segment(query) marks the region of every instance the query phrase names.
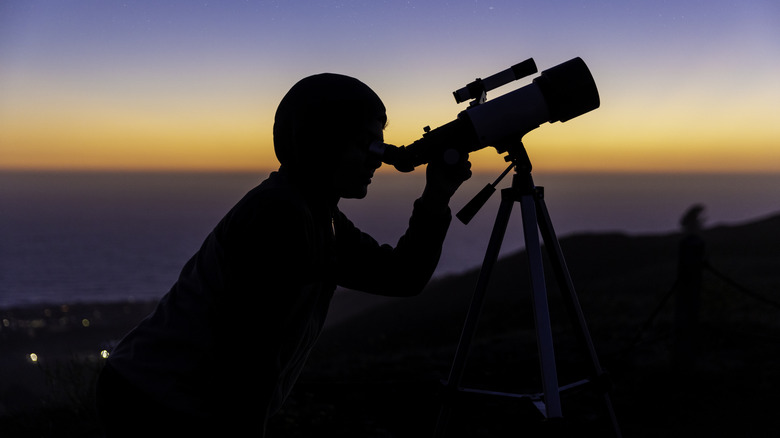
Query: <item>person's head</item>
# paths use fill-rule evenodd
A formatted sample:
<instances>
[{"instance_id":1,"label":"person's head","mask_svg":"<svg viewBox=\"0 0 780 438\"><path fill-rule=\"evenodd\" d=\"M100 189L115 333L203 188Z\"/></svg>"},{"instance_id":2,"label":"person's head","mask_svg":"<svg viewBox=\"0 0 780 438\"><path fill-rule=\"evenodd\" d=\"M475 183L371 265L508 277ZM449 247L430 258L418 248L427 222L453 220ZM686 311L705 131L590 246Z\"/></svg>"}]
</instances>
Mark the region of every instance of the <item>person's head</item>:
<instances>
[{"instance_id":1,"label":"person's head","mask_svg":"<svg viewBox=\"0 0 780 438\"><path fill-rule=\"evenodd\" d=\"M373 140L382 140L382 132L387 120L384 105L376 93L359 80L339 74L323 73L302 79L289 90L277 108L273 131L275 153L283 168L306 184L316 184L340 197L349 198L361 198L365 196L373 171L382 164L378 159L369 156L368 147Z\"/></svg>"}]
</instances>

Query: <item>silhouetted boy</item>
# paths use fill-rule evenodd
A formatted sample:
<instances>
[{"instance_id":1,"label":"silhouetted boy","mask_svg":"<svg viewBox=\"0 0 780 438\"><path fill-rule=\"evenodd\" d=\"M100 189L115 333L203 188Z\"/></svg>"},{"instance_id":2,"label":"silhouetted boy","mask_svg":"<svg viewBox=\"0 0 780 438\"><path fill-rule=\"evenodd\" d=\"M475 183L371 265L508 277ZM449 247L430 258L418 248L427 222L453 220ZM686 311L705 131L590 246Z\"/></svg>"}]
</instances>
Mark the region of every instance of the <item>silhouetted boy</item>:
<instances>
[{"instance_id":1,"label":"silhouetted boy","mask_svg":"<svg viewBox=\"0 0 780 438\"><path fill-rule=\"evenodd\" d=\"M208 236L199 251L186 263L177 281L152 314L127 335L112 352L98 384L99 408L109 437L142 434L184 436L188 434L226 436L237 432L263 435L267 419L280 407L292 388L321 329L336 285L391 297L417 295L428 282L436 266L451 216L447 203L458 186L471 175L467 161L456 167L433 162L426 167L427 183L422 196L415 202L408 229L395 247L380 244L354 226L336 206L340 198L364 198L374 172L382 163L367 150L373 140L382 140L386 118L384 104L368 86L353 78L328 73L304 78L287 93L277 109L273 133L275 152L282 166L236 204Z\"/></svg>"}]
</instances>

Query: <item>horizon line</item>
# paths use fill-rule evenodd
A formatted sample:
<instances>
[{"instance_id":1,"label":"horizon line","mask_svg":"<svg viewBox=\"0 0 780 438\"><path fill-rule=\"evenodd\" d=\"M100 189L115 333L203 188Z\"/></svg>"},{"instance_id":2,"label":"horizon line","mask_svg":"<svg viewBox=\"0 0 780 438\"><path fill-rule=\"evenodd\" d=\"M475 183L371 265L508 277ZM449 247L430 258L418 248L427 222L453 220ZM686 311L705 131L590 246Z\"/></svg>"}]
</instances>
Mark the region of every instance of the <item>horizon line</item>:
<instances>
[{"instance_id":1,"label":"horizon line","mask_svg":"<svg viewBox=\"0 0 780 438\"><path fill-rule=\"evenodd\" d=\"M277 171L279 167L237 168L159 168L153 167L145 168L115 167L85 167L81 168L75 167L4 167L0 166L0 173L73 173L86 174L90 173L99 174L113 173L118 174L160 174L164 173L173 174L264 174ZM597 174L612 175L637 175L641 174L652 175L674 175L679 174L694 175L698 174L703 175L775 175L780 174L779 170L760 170L732 169L728 170L716 169L668 169L662 170L652 169L536 169L536 174L573 174L593 175ZM473 170L474 175L482 175L500 173L503 169L488 169L483 168ZM404 174L391 168L384 166L376 171L383 174L390 173ZM415 174L424 173L424 167L420 165L419 170L407 174Z\"/></svg>"}]
</instances>

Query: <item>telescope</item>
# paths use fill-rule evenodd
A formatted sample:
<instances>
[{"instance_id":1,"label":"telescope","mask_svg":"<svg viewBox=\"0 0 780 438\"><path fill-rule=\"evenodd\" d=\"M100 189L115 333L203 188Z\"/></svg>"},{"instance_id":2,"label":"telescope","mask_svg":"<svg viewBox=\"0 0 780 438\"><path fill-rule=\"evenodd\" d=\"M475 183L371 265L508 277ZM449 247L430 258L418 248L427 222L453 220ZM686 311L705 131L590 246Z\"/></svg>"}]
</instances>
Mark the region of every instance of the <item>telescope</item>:
<instances>
[{"instance_id":1,"label":"telescope","mask_svg":"<svg viewBox=\"0 0 780 438\"><path fill-rule=\"evenodd\" d=\"M544 71L529 84L490 101L486 101L486 93L492 89L537 72L533 59L529 59L484 79L478 79L453 93L458 103L474 98L467 109L458 114L455 120L432 130L426 128L423 137L407 146L395 146L377 141L372 143L369 150L381 158L382 162L396 167L399 171L409 172L418 166L440 158L452 165L469 153L492 145L500 153L506 152L509 146L520 141L525 134L539 127L542 123L565 122L599 107L600 103L598 91L590 71L582 59L577 57Z\"/></svg>"},{"instance_id":2,"label":"telescope","mask_svg":"<svg viewBox=\"0 0 780 438\"><path fill-rule=\"evenodd\" d=\"M521 77L536 73L536 66L531 59L483 80L479 79L454 92L457 101L475 100L456 119L434 130L427 130L423 137L408 146L374 145L373 151L381 154L382 160L403 171L412 171L416 165L434 161L455 164L466 157L462 155L492 145L511 163L495 182L486 186L455 215L462 223L467 224L495 191L495 187L510 170L515 169L511 186L501 190L501 200L463 328L442 394L447 397L468 393L529 399L551 425L562 424L561 392L586 384L595 386L604 403L601 410L613 428L611 436L622 437L608 391L604 372L600 364L546 205L544 189L533 184L531 161L523 144L522 137L545 122L565 122L599 107L600 103L597 89L589 70L581 58L575 58L543 72L528 85L486 103L486 91ZM530 274L530 287L542 389L540 393L522 394L462 387L462 381L469 352L484 302L493 268L497 265L500 251L515 203L520 205L525 254ZM548 295L547 282L551 277L556 281L566 313L579 341L590 358L589 377L570 384L559 384ZM441 404L435 432L437 438L445 435L454 405L445 399ZM542 430L553 433L564 430L557 427ZM541 235L548 257L543 257ZM547 275L546 266L550 267L554 276Z\"/></svg>"}]
</instances>

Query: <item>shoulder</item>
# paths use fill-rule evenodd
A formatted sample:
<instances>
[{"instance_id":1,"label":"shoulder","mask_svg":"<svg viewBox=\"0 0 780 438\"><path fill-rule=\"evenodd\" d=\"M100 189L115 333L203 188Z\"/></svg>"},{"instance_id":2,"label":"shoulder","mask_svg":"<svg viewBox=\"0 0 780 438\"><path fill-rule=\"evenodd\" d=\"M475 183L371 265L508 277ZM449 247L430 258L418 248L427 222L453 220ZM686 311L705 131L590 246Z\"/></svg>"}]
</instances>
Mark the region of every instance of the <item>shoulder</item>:
<instances>
[{"instance_id":1,"label":"shoulder","mask_svg":"<svg viewBox=\"0 0 780 438\"><path fill-rule=\"evenodd\" d=\"M274 231L282 231L303 226L311 221L311 213L303 198L294 188L273 174L269 178L245 194L223 218L214 230L216 237L221 241L226 242L236 240L251 240L262 236L271 237Z\"/></svg>"},{"instance_id":2,"label":"shoulder","mask_svg":"<svg viewBox=\"0 0 780 438\"><path fill-rule=\"evenodd\" d=\"M307 214L309 209L300 192L281 175L273 173L270 177L251 190L234 206L229 215L259 219L265 217L283 217Z\"/></svg>"}]
</instances>

